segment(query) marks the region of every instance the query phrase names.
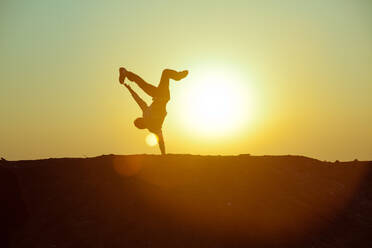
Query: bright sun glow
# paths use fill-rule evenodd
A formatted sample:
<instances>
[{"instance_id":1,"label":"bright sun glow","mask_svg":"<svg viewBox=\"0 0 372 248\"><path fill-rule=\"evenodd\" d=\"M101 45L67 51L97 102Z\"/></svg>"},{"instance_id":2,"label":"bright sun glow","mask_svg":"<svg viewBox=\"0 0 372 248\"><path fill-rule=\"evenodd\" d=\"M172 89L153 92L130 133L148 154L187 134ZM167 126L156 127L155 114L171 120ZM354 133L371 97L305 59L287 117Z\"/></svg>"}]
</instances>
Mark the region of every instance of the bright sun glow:
<instances>
[{"instance_id":1,"label":"bright sun glow","mask_svg":"<svg viewBox=\"0 0 372 248\"><path fill-rule=\"evenodd\" d=\"M201 75L193 79L187 91L187 103L184 107L183 116L187 124L192 130L207 136L226 136L239 129L246 119L251 117L250 95L243 81L237 75L231 74L225 71L217 71Z\"/></svg>"},{"instance_id":2,"label":"bright sun glow","mask_svg":"<svg viewBox=\"0 0 372 248\"><path fill-rule=\"evenodd\" d=\"M146 141L147 145L148 145L152 147L157 145L158 143L158 139L156 135L152 133L149 133L146 137Z\"/></svg>"}]
</instances>

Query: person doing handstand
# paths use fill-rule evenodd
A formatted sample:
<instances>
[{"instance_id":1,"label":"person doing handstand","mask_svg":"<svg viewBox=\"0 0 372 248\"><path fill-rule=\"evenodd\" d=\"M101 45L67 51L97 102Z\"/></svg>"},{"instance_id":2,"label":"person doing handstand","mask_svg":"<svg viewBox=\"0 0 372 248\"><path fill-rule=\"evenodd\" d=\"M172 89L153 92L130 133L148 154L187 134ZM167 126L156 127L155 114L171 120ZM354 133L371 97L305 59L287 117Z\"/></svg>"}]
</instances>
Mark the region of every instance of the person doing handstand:
<instances>
[{"instance_id":1,"label":"person doing handstand","mask_svg":"<svg viewBox=\"0 0 372 248\"><path fill-rule=\"evenodd\" d=\"M127 88L134 99L142 110L142 116L134 120L134 125L140 129L147 129L158 137L158 142L162 155L166 154L164 140L162 132L162 125L167 114L166 109L167 104L170 99L169 80L172 79L178 81L186 77L188 74L188 70L178 71L167 69L163 70L159 85L156 87L146 82L139 76L134 73L129 71L122 67L119 67L119 82ZM136 83L145 93L152 97L152 103L149 107L146 102L140 98L136 92L126 83L124 83L126 78L131 81Z\"/></svg>"}]
</instances>

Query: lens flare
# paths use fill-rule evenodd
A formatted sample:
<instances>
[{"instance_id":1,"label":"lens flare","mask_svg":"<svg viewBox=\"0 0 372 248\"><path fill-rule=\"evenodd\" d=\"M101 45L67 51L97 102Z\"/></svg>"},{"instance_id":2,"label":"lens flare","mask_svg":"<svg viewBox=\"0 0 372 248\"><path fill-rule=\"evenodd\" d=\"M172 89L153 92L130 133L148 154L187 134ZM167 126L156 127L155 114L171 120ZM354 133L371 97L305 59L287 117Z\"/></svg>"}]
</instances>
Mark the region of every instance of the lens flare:
<instances>
[{"instance_id":1,"label":"lens flare","mask_svg":"<svg viewBox=\"0 0 372 248\"><path fill-rule=\"evenodd\" d=\"M151 133L147 135L146 140L147 145L151 146L152 147L157 145L158 143L158 139L156 135L152 133Z\"/></svg>"}]
</instances>

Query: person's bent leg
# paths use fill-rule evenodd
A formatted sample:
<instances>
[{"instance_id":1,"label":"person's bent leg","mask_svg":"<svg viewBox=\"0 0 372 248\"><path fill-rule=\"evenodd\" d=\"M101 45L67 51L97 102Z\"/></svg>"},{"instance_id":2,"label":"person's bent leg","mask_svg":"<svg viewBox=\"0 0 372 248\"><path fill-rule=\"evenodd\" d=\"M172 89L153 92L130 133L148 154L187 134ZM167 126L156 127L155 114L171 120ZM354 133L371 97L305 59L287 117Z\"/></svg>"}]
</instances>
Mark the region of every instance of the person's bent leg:
<instances>
[{"instance_id":1,"label":"person's bent leg","mask_svg":"<svg viewBox=\"0 0 372 248\"><path fill-rule=\"evenodd\" d=\"M181 71L180 72L170 69L164 69L162 75L162 79L172 79L178 81L186 77L188 73L188 71L187 70Z\"/></svg>"},{"instance_id":2,"label":"person's bent leg","mask_svg":"<svg viewBox=\"0 0 372 248\"><path fill-rule=\"evenodd\" d=\"M130 81L134 82L146 93L152 97L156 96L157 90L158 89L154 86L148 83L139 76L136 74L132 72L126 70L125 75Z\"/></svg>"},{"instance_id":3,"label":"person's bent leg","mask_svg":"<svg viewBox=\"0 0 372 248\"><path fill-rule=\"evenodd\" d=\"M179 72L169 69L164 69L162 73L161 79L159 84L158 87L158 91L159 95L158 96L164 97L169 99L170 97L169 84L169 80L172 79L178 81L186 77L188 73L188 71L187 70Z\"/></svg>"}]
</instances>

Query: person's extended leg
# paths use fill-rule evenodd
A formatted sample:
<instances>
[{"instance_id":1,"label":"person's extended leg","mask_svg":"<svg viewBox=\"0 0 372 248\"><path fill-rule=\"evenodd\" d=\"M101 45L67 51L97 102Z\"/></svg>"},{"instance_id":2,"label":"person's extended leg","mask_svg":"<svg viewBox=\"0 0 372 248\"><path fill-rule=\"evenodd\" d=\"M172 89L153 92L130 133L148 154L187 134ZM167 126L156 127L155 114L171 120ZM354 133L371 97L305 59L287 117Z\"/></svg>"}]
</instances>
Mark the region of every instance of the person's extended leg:
<instances>
[{"instance_id":1,"label":"person's extended leg","mask_svg":"<svg viewBox=\"0 0 372 248\"><path fill-rule=\"evenodd\" d=\"M143 91L152 97L154 97L155 96L157 92L157 88L154 86L148 83L139 76L136 74L125 69L126 68L121 67L119 70L120 74L119 80L121 83L125 82L124 81L125 76L127 78L131 81L135 82ZM120 81L121 79L123 82Z\"/></svg>"},{"instance_id":2,"label":"person's extended leg","mask_svg":"<svg viewBox=\"0 0 372 248\"><path fill-rule=\"evenodd\" d=\"M128 84L124 84L124 85L129 91L132 96L136 102L140 107L143 110L141 111L146 111L148 107L145 101L139 97L137 93L132 89L131 88Z\"/></svg>"},{"instance_id":3,"label":"person's extended leg","mask_svg":"<svg viewBox=\"0 0 372 248\"><path fill-rule=\"evenodd\" d=\"M172 79L178 81L186 77L188 73L188 71L187 70L179 72L169 69L164 69L162 73L161 79L159 84L157 88L158 88L158 97L165 97L169 99L170 98L169 83L169 79Z\"/></svg>"}]
</instances>

